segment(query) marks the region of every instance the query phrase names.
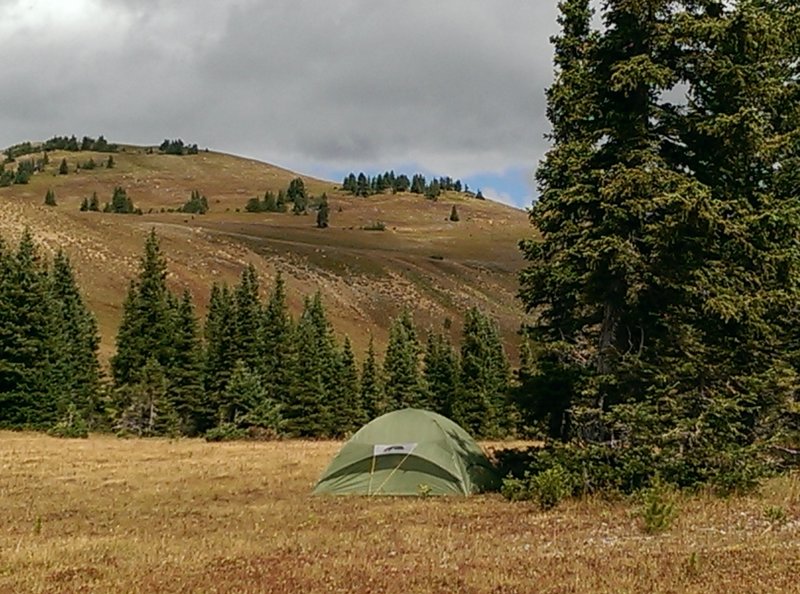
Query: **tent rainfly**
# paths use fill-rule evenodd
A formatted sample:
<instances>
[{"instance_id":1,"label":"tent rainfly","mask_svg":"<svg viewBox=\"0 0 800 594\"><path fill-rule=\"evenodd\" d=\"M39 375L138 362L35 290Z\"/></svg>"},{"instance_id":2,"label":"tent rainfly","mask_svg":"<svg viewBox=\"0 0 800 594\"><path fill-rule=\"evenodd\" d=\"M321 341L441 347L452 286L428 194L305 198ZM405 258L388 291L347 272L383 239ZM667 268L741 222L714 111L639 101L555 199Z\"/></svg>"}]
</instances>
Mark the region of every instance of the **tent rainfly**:
<instances>
[{"instance_id":1,"label":"tent rainfly","mask_svg":"<svg viewBox=\"0 0 800 594\"><path fill-rule=\"evenodd\" d=\"M494 489L498 483L496 472L480 447L464 429L446 417L429 411L409 408L384 414L365 425L344 445L320 478L314 490L315 494L396 495L468 495Z\"/></svg>"}]
</instances>

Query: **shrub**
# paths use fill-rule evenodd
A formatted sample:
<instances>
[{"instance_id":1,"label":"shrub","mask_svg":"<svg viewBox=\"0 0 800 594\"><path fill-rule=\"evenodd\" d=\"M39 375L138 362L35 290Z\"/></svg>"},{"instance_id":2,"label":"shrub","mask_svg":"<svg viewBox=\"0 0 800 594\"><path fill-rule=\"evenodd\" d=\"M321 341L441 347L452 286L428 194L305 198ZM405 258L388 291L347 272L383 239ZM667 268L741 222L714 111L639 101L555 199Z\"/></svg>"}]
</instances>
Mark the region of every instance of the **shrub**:
<instances>
[{"instance_id":1,"label":"shrub","mask_svg":"<svg viewBox=\"0 0 800 594\"><path fill-rule=\"evenodd\" d=\"M362 229L368 231L385 231L386 227L384 222L377 221L364 226L363 225Z\"/></svg>"},{"instance_id":2,"label":"shrub","mask_svg":"<svg viewBox=\"0 0 800 594\"><path fill-rule=\"evenodd\" d=\"M675 506L675 493L673 488L656 476L653 481L652 486L642 491L642 504L639 510L639 516L643 531L649 534L653 534L665 531L670 527L677 514Z\"/></svg>"},{"instance_id":3,"label":"shrub","mask_svg":"<svg viewBox=\"0 0 800 594\"><path fill-rule=\"evenodd\" d=\"M503 496L512 501L535 501L544 512L555 507L563 500L573 495L574 491L574 479L565 468L558 464L541 472L533 474L527 471L521 479L510 477L505 478L502 483L501 492Z\"/></svg>"},{"instance_id":4,"label":"shrub","mask_svg":"<svg viewBox=\"0 0 800 594\"><path fill-rule=\"evenodd\" d=\"M87 423L74 404L70 404L64 414L60 421L49 430L48 434L54 437L65 438L88 438L89 433Z\"/></svg>"},{"instance_id":5,"label":"shrub","mask_svg":"<svg viewBox=\"0 0 800 594\"><path fill-rule=\"evenodd\" d=\"M233 423L223 423L205 432L205 438L206 442L218 442L242 440L247 437L247 431L239 427Z\"/></svg>"}]
</instances>

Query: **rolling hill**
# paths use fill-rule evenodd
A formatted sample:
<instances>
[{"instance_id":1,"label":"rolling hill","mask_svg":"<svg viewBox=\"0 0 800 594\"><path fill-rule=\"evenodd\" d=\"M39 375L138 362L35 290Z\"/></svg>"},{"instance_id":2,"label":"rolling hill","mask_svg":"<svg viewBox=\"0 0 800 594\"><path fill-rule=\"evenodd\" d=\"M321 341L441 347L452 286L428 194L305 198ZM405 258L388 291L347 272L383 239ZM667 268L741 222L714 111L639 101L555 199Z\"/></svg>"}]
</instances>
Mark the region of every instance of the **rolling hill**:
<instances>
[{"instance_id":1,"label":"rolling hill","mask_svg":"<svg viewBox=\"0 0 800 594\"><path fill-rule=\"evenodd\" d=\"M40 244L50 253L62 246L74 263L81 287L100 324L103 359L111 355L128 281L136 275L145 235L155 227L169 262L169 283L175 290L190 289L203 315L212 281L235 283L242 268L252 262L266 291L279 270L286 278L292 312L299 313L304 295L320 290L336 332L348 334L358 350L364 349L372 332L380 351L386 343L390 321L404 307L411 308L419 328L445 328L457 340L464 310L476 305L497 319L509 350L513 354L523 311L516 299L517 273L524 263L515 244L531 232L524 212L504 205L447 192L434 202L415 194L380 195L356 198L337 189L338 184L301 175L310 194L329 193L330 228L316 229L314 214L243 212L248 198L284 188L299 174L262 162L214 152L180 156L161 154L146 147L124 146L114 155L115 167L76 170L76 165L91 159L102 164L109 154L92 152L50 151L49 164L26 184L0 188L0 236L13 244L27 226ZM79 211L80 203L96 191L101 203L109 201L115 186L123 187L143 216ZM193 189L207 196L211 210L203 216L172 212L187 201ZM57 206L44 206L44 197L49 188L55 192ZM454 203L461 217L457 223L447 220ZM59 176L59 163L66 158L70 173ZM377 222L385 224L385 231L365 230Z\"/></svg>"}]
</instances>

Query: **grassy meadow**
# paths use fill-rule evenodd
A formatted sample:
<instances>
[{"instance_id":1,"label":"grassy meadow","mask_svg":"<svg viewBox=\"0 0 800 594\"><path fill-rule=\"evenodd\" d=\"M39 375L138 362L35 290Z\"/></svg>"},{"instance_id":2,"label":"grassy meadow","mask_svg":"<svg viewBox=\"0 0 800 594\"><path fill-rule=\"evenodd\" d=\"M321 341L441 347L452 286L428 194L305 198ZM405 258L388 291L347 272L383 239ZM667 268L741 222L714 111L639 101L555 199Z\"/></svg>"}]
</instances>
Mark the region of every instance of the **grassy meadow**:
<instances>
[{"instance_id":1,"label":"grassy meadow","mask_svg":"<svg viewBox=\"0 0 800 594\"><path fill-rule=\"evenodd\" d=\"M304 592L441 593L800 592L800 476L772 480L755 496L723 500L698 496L679 499L674 523L664 534L644 534L635 502L573 501L544 514L530 504L511 504L496 495L467 498L326 498L309 496L310 488L340 444L333 442L287 442L210 444L197 440L122 440L109 436L94 436L87 440L60 440L35 433L0 433L0 594L41 593L265 593Z\"/></svg>"}]
</instances>

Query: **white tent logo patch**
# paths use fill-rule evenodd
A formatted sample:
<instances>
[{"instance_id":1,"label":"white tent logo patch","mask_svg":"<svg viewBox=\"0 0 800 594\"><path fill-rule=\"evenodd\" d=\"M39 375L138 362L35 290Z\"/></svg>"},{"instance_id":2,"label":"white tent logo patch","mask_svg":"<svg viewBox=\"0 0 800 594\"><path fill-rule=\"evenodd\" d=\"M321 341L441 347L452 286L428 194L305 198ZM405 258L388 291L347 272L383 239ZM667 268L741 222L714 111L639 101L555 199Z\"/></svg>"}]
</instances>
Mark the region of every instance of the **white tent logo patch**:
<instances>
[{"instance_id":1,"label":"white tent logo patch","mask_svg":"<svg viewBox=\"0 0 800 594\"><path fill-rule=\"evenodd\" d=\"M418 443L404 443L402 444L375 444L373 447L373 456L394 455L408 455L414 450Z\"/></svg>"}]
</instances>

